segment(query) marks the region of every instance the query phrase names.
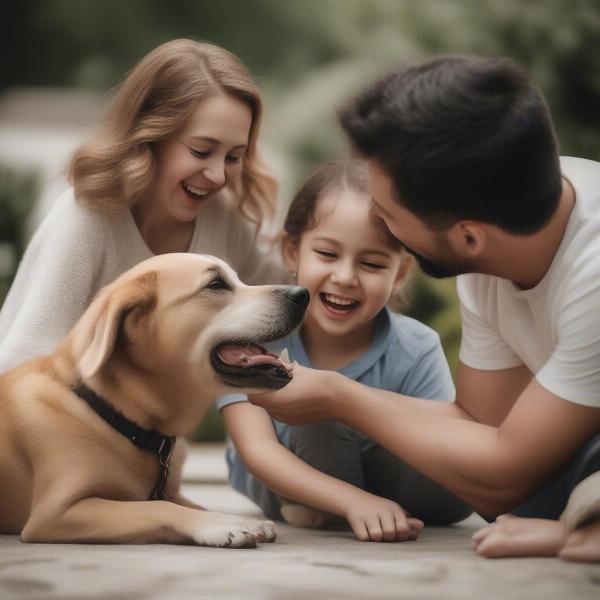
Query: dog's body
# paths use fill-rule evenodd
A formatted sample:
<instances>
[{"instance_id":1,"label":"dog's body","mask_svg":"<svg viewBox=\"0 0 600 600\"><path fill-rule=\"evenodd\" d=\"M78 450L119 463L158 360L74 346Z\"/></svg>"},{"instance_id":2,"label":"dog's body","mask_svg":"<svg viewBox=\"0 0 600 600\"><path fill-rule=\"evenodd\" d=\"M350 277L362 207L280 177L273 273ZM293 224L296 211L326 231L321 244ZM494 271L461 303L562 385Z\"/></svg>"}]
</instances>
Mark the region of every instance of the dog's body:
<instances>
[{"instance_id":1,"label":"dog's body","mask_svg":"<svg viewBox=\"0 0 600 600\"><path fill-rule=\"evenodd\" d=\"M259 541L275 539L272 523L205 511L184 498L178 491L185 450L181 440L176 442L163 495L167 500L148 501L161 472L157 455L140 448L102 419L73 391L80 383L86 384L133 423L166 436L182 436L193 431L215 396L236 390L245 392L283 387L291 377L288 366L256 345L285 335L300 323L308 300L305 289L282 286L245 287L226 264L214 258L185 254L161 256L145 261L102 290L57 351L51 355L30 361L0 376L0 533L18 533L27 542L186 543L219 546L253 546Z\"/></svg>"}]
</instances>

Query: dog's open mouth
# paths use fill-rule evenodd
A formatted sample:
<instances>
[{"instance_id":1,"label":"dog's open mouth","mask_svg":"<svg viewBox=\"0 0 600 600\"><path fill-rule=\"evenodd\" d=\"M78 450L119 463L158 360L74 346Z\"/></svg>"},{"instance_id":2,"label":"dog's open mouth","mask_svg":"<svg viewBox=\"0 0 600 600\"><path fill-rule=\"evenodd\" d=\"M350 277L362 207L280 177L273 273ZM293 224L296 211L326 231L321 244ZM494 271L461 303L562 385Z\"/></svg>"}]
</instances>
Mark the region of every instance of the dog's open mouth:
<instances>
[{"instance_id":1,"label":"dog's open mouth","mask_svg":"<svg viewBox=\"0 0 600 600\"><path fill-rule=\"evenodd\" d=\"M227 384L235 387L269 389L279 389L285 386L292 378L293 365L289 363L287 350L283 351L280 356L257 344L251 343L224 342L217 345L211 353L211 357L214 369Z\"/></svg>"}]
</instances>

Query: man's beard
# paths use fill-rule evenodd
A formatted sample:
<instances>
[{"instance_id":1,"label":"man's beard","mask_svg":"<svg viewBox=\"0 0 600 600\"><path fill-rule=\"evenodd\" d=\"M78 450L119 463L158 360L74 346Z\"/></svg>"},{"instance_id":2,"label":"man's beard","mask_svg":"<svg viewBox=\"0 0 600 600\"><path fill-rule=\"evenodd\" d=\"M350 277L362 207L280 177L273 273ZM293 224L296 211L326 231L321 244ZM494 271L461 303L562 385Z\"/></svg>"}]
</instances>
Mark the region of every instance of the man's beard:
<instances>
[{"instance_id":1,"label":"man's beard","mask_svg":"<svg viewBox=\"0 0 600 600\"><path fill-rule=\"evenodd\" d=\"M434 278L446 278L455 276L467 272L467 271L456 266L443 265L440 263L433 262L419 254L403 243L405 250L415 258L421 269L424 273Z\"/></svg>"}]
</instances>

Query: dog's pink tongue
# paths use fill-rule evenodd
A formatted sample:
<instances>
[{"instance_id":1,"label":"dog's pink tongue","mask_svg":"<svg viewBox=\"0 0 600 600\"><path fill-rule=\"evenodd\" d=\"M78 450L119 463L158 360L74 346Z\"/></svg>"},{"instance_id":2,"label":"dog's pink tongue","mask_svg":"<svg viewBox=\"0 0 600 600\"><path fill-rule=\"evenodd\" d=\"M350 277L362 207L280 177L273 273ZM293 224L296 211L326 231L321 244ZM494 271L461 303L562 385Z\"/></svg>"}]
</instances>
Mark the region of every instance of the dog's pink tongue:
<instances>
[{"instance_id":1,"label":"dog's pink tongue","mask_svg":"<svg viewBox=\"0 0 600 600\"><path fill-rule=\"evenodd\" d=\"M261 347L254 345L245 345L223 344L218 350L220 358L226 363L233 366L250 366L256 364L271 364L283 366L283 364L279 357L272 353L268 353Z\"/></svg>"}]
</instances>

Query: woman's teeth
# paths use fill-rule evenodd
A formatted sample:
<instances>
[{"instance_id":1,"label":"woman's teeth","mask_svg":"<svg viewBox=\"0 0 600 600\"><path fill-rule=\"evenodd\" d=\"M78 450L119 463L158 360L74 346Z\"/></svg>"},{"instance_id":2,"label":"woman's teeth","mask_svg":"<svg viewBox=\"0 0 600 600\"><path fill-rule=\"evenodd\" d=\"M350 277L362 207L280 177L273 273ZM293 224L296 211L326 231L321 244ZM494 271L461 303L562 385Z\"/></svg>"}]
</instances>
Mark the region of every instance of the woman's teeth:
<instances>
[{"instance_id":1,"label":"woman's teeth","mask_svg":"<svg viewBox=\"0 0 600 600\"><path fill-rule=\"evenodd\" d=\"M182 182L183 189L190 193L196 196L202 197L208 194L208 190L203 190L199 188L190 185L184 182Z\"/></svg>"}]
</instances>

